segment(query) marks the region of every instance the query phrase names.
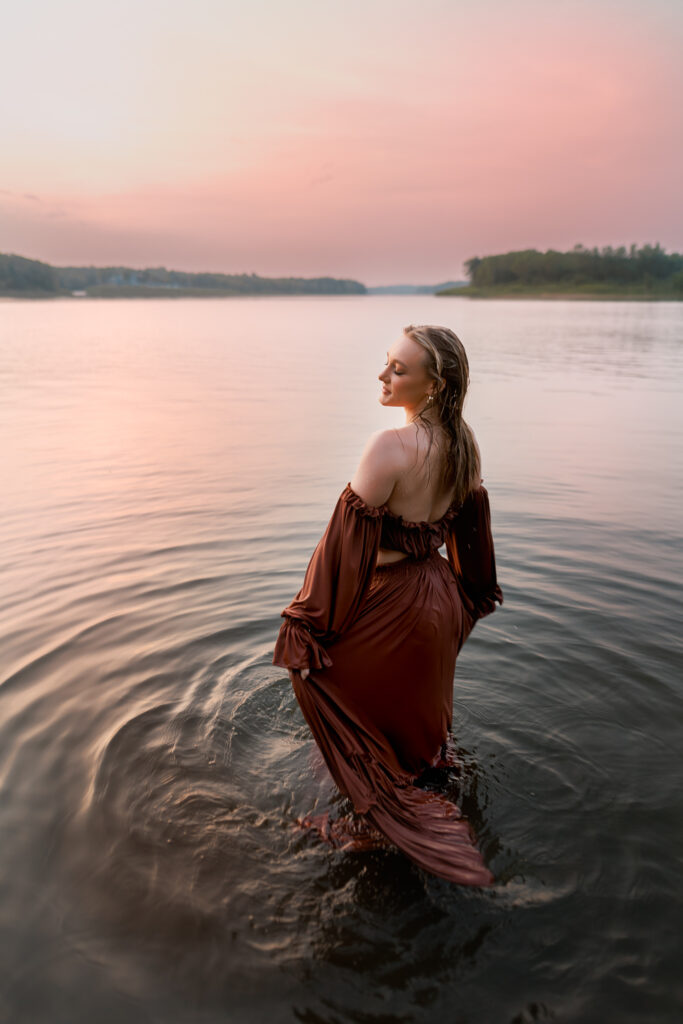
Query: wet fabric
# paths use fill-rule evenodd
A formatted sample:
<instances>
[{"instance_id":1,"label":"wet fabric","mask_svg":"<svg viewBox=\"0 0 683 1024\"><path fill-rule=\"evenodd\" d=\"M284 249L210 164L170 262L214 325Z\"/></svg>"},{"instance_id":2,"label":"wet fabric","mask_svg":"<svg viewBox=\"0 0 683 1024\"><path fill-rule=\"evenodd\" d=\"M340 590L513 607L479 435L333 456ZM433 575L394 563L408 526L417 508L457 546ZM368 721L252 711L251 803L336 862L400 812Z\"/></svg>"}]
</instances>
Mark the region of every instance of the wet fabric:
<instances>
[{"instance_id":1,"label":"wet fabric","mask_svg":"<svg viewBox=\"0 0 683 1024\"><path fill-rule=\"evenodd\" d=\"M440 763L451 729L454 674L457 654L477 621L502 604L503 594L497 582L488 493L482 484L459 506L453 504L438 522L408 522L385 507L369 506L348 484L340 495L326 529L309 562L301 589L282 615L284 619L274 648L273 665L311 671L305 681L296 675L294 693L334 781L377 836L377 831L427 871L461 884L488 885L494 879L483 860L469 824L456 805L441 794L414 785L424 770ZM376 566L379 547L405 552L407 557L397 562ZM448 558L443 558L437 549L445 543Z\"/></svg>"}]
</instances>

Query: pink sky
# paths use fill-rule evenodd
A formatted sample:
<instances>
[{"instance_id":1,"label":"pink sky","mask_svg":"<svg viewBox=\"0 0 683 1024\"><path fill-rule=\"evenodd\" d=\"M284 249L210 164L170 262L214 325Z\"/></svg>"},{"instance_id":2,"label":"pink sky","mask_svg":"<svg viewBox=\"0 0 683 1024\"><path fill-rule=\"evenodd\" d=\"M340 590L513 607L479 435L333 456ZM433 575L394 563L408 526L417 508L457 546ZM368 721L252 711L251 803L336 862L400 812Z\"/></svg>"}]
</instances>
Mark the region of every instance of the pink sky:
<instances>
[{"instance_id":1,"label":"pink sky","mask_svg":"<svg viewBox=\"0 0 683 1024\"><path fill-rule=\"evenodd\" d=\"M63 265L116 264L273 275L351 277L369 285L436 282L464 277L463 259L514 249L655 243L683 251L683 115L683 4L663 0L514 0L370 0L328 4L315 0L196 0L192 5L174 0L122 0L111 8L75 0L26 0L4 14L0 67L3 146L0 162L0 250Z\"/></svg>"}]
</instances>

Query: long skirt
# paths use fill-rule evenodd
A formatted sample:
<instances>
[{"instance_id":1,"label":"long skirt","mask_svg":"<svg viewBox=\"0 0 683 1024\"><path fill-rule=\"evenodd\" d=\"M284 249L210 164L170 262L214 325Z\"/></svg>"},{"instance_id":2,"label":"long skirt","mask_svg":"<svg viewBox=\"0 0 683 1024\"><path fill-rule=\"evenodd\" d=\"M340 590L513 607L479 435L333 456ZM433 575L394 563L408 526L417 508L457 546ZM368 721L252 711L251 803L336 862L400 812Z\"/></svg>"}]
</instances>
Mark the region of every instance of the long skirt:
<instances>
[{"instance_id":1,"label":"long skirt","mask_svg":"<svg viewBox=\"0 0 683 1024\"><path fill-rule=\"evenodd\" d=\"M435 551L422 561L410 558L376 567L366 600L351 627L328 648L333 664L325 669L313 669L305 680L295 673L294 693L335 783L370 828L432 874L463 884L483 886L492 884L493 876L484 864L470 826L455 803L439 793L414 785L424 770L443 762L443 752L451 731L455 658L475 623L461 602L457 584L447 560ZM333 831L328 828L319 830L338 845L353 848L353 829ZM308 818L303 823L319 827L321 819ZM361 849L363 831L356 829Z\"/></svg>"}]
</instances>

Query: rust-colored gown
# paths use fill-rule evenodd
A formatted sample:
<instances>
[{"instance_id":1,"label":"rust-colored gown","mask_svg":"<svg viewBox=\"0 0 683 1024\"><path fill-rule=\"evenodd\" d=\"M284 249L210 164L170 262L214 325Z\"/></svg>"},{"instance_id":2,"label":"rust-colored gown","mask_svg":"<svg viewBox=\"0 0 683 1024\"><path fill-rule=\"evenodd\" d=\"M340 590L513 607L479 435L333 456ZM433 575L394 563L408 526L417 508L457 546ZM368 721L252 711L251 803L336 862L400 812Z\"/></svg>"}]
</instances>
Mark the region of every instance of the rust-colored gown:
<instances>
[{"instance_id":1,"label":"rust-colored gown","mask_svg":"<svg viewBox=\"0 0 683 1024\"><path fill-rule=\"evenodd\" d=\"M301 589L287 608L274 650L273 665L311 671L305 681L297 675L293 690L337 787L352 801L356 812L415 862L435 875L463 884L482 886L494 881L477 848L470 827L457 806L442 795L413 784L426 768L438 764L451 727L454 672L457 654L478 619L492 612L504 597L497 583L488 494L483 485L471 492L460 507L453 503L439 522L409 522L385 507L369 506L348 484L340 495L326 529L309 562ZM376 566L379 547L405 552L409 556L398 562ZM437 551L445 541L448 560Z\"/></svg>"}]
</instances>

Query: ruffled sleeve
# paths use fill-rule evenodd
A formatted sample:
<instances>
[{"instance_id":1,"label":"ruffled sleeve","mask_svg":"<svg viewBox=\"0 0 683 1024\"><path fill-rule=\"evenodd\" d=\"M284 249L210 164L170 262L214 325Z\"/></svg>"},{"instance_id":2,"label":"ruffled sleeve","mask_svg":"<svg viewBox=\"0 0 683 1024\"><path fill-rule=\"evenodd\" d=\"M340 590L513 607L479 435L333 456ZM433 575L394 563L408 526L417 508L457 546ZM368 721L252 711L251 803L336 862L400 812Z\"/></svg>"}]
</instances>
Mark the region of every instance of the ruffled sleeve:
<instances>
[{"instance_id":1,"label":"ruffled sleeve","mask_svg":"<svg viewBox=\"0 0 683 1024\"><path fill-rule=\"evenodd\" d=\"M489 497L485 487L481 485L468 495L450 526L446 539L448 559L457 581L464 606L474 622L495 611L495 602L503 604L503 594L497 580L494 548L491 530Z\"/></svg>"},{"instance_id":2,"label":"ruffled sleeve","mask_svg":"<svg viewBox=\"0 0 683 1024\"><path fill-rule=\"evenodd\" d=\"M273 654L273 664L292 669L319 669L330 667L333 663L327 649L354 621L367 595L377 558L384 509L368 505L352 489L349 482L341 493L325 531L314 551L306 570L303 585L291 603L281 613L285 620L280 629Z\"/></svg>"}]
</instances>

